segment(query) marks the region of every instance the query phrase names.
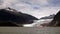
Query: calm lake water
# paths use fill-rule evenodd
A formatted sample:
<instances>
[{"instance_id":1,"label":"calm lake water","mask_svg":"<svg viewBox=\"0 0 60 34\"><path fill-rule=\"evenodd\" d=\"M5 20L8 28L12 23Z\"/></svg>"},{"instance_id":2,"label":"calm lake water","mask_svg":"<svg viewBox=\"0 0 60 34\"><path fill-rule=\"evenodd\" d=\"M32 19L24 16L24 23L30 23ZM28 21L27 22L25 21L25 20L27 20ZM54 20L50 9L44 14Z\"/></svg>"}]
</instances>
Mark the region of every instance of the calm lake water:
<instances>
[{"instance_id":1,"label":"calm lake water","mask_svg":"<svg viewBox=\"0 0 60 34\"><path fill-rule=\"evenodd\" d=\"M0 34L60 34L60 27L38 27L40 28L35 27L31 28L30 26L30 28L24 27L0 27Z\"/></svg>"}]
</instances>

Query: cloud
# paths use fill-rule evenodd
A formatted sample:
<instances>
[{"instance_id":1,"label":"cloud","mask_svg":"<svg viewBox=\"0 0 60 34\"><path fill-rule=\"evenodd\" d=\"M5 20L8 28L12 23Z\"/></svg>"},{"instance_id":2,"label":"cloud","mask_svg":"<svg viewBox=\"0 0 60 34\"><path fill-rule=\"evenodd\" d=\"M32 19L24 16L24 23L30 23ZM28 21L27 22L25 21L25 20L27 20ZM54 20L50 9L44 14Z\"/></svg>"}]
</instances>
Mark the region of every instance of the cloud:
<instances>
[{"instance_id":1,"label":"cloud","mask_svg":"<svg viewBox=\"0 0 60 34\"><path fill-rule=\"evenodd\" d=\"M40 9L42 7L49 7L54 6L52 7L56 6L60 6L60 0L4 0L0 0L0 5L2 1L3 1L3 5L7 7L8 6L12 6L13 5L14 7L15 4L22 4L23 6L24 3L28 5L25 6L30 5L29 7L31 7L36 10L36 9ZM21 5L19 5L19 6L20 6Z\"/></svg>"},{"instance_id":2,"label":"cloud","mask_svg":"<svg viewBox=\"0 0 60 34\"><path fill-rule=\"evenodd\" d=\"M3 3L2 0L0 0L0 5Z\"/></svg>"},{"instance_id":3,"label":"cloud","mask_svg":"<svg viewBox=\"0 0 60 34\"><path fill-rule=\"evenodd\" d=\"M48 0L50 6L56 7L60 7L60 0Z\"/></svg>"},{"instance_id":4,"label":"cloud","mask_svg":"<svg viewBox=\"0 0 60 34\"><path fill-rule=\"evenodd\" d=\"M0 8L5 7L11 7L16 9L24 13L30 14L38 18L40 18L44 16L51 15L49 14L54 14L55 12L55 15L58 11L59 9L60 11L60 3L59 5L60 0L2 0L3 2L1 6L0 4Z\"/></svg>"},{"instance_id":5,"label":"cloud","mask_svg":"<svg viewBox=\"0 0 60 34\"><path fill-rule=\"evenodd\" d=\"M24 10L28 9L32 9L33 8L29 5L21 2L17 3L15 5L17 8L18 6L20 10L24 9Z\"/></svg>"},{"instance_id":6,"label":"cloud","mask_svg":"<svg viewBox=\"0 0 60 34\"><path fill-rule=\"evenodd\" d=\"M48 4L47 0L33 0L32 2L33 4L44 5Z\"/></svg>"},{"instance_id":7,"label":"cloud","mask_svg":"<svg viewBox=\"0 0 60 34\"><path fill-rule=\"evenodd\" d=\"M59 7L51 7L53 8L49 7L44 7L46 8L43 8L39 10L33 10L29 9L25 10L19 10L22 11L24 13L30 14L38 18L38 19L42 17L51 15L52 14L56 14L60 9Z\"/></svg>"},{"instance_id":8,"label":"cloud","mask_svg":"<svg viewBox=\"0 0 60 34\"><path fill-rule=\"evenodd\" d=\"M35 4L43 5L48 4L47 0L24 0L26 1L22 0L24 2L31 2L28 4L32 4L30 3Z\"/></svg>"},{"instance_id":9,"label":"cloud","mask_svg":"<svg viewBox=\"0 0 60 34\"><path fill-rule=\"evenodd\" d=\"M22 2L29 5L34 9L37 10L35 9L40 9L40 7L44 7L43 6L48 4L48 1L46 0L19 0Z\"/></svg>"},{"instance_id":10,"label":"cloud","mask_svg":"<svg viewBox=\"0 0 60 34\"><path fill-rule=\"evenodd\" d=\"M3 4L2 2L0 6L1 8L12 7L12 4L19 2L16 0L2 0Z\"/></svg>"}]
</instances>

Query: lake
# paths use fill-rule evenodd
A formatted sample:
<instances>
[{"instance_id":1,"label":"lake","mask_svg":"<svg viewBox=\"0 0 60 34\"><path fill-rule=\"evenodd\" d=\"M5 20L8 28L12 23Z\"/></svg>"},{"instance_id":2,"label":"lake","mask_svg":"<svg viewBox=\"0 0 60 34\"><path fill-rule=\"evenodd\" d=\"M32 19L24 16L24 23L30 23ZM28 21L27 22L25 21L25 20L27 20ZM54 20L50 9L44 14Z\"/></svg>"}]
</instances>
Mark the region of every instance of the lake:
<instances>
[{"instance_id":1,"label":"lake","mask_svg":"<svg viewBox=\"0 0 60 34\"><path fill-rule=\"evenodd\" d=\"M0 27L0 34L60 34L60 27Z\"/></svg>"}]
</instances>

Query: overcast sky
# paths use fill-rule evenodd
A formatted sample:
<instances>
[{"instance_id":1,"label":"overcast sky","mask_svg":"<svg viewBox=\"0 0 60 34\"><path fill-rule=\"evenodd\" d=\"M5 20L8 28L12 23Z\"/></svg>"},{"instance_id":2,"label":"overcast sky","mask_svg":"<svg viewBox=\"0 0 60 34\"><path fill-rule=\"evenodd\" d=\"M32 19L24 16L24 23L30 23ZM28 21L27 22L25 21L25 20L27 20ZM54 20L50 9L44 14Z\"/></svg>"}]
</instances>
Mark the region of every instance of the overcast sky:
<instances>
[{"instance_id":1,"label":"overcast sky","mask_svg":"<svg viewBox=\"0 0 60 34\"><path fill-rule=\"evenodd\" d=\"M40 18L44 16L47 16L51 14L56 14L60 9L60 0L0 0L0 8L11 7L16 9L24 13L30 14L38 18Z\"/></svg>"}]
</instances>

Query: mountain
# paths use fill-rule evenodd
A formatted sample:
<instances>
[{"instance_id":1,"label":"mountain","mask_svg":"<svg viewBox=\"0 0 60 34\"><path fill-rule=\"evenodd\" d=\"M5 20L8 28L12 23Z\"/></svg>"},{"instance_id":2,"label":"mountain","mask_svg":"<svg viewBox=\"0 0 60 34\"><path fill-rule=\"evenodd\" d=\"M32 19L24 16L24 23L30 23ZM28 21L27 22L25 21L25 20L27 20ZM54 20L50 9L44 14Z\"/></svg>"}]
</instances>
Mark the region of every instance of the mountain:
<instances>
[{"instance_id":1,"label":"mountain","mask_svg":"<svg viewBox=\"0 0 60 34\"><path fill-rule=\"evenodd\" d=\"M43 17L39 19L53 19L55 15L56 14L51 14L53 15Z\"/></svg>"},{"instance_id":2,"label":"mountain","mask_svg":"<svg viewBox=\"0 0 60 34\"><path fill-rule=\"evenodd\" d=\"M28 24L33 23L33 20L39 20L37 18L31 15L19 12L17 10L10 8L6 8L8 9L0 9L0 24L6 22L4 23L9 22L7 23L11 22L15 24Z\"/></svg>"},{"instance_id":3,"label":"mountain","mask_svg":"<svg viewBox=\"0 0 60 34\"><path fill-rule=\"evenodd\" d=\"M49 26L60 26L60 10L54 17L53 19L49 24Z\"/></svg>"},{"instance_id":4,"label":"mountain","mask_svg":"<svg viewBox=\"0 0 60 34\"><path fill-rule=\"evenodd\" d=\"M60 27L60 10L54 17L52 21L48 23L42 24L42 26L54 27Z\"/></svg>"}]
</instances>

